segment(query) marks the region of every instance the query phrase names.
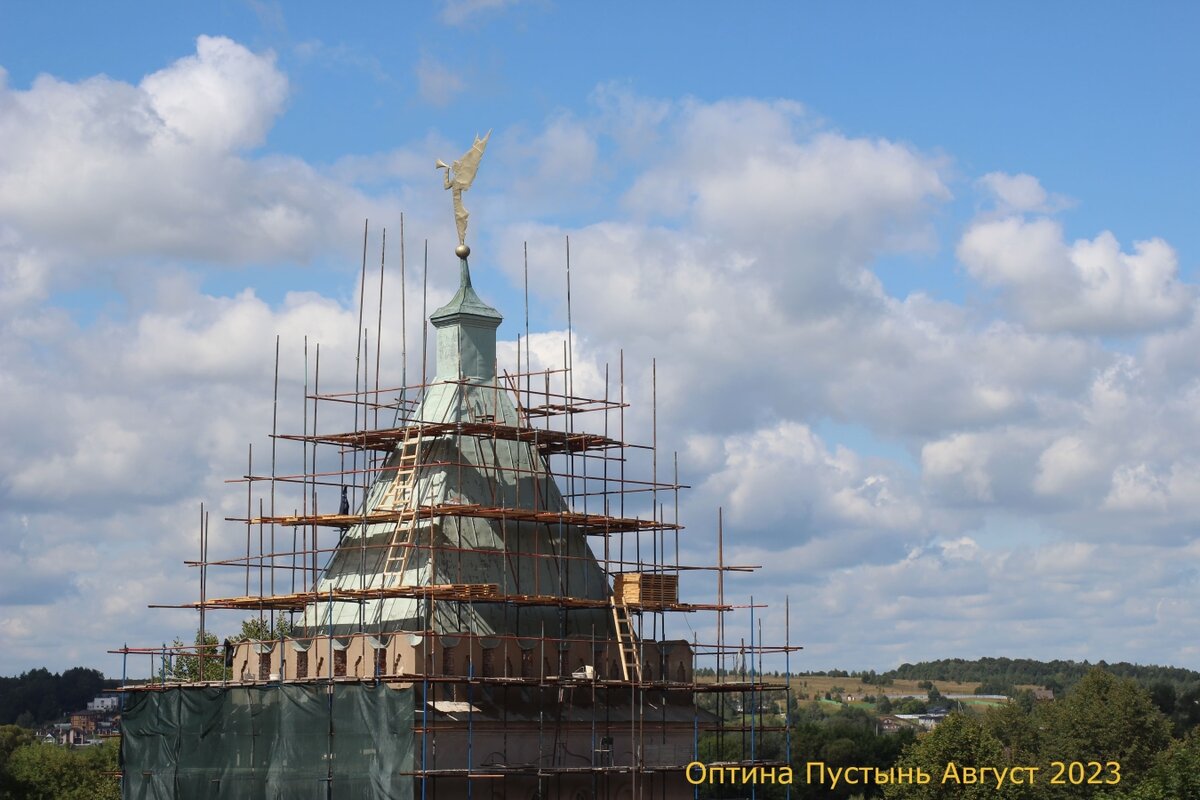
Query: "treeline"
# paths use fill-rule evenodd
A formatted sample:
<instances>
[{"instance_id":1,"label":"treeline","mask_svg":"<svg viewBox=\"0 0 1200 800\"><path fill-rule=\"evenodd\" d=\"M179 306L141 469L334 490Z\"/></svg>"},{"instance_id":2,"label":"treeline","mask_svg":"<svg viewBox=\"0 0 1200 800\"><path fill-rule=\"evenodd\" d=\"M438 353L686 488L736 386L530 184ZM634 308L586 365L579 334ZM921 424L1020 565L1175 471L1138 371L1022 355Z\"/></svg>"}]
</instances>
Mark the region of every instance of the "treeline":
<instances>
[{"instance_id":1,"label":"treeline","mask_svg":"<svg viewBox=\"0 0 1200 800\"><path fill-rule=\"evenodd\" d=\"M84 709L89 701L106 689L116 688L120 682L106 679L98 670L76 667L57 674L43 668L32 669L15 677L0 677L0 725L18 724L26 728L56 721L71 712Z\"/></svg>"},{"instance_id":2,"label":"treeline","mask_svg":"<svg viewBox=\"0 0 1200 800\"><path fill-rule=\"evenodd\" d=\"M898 679L988 683L1010 686L1029 685L1042 686L1059 692L1068 689L1084 677L1092 669L1098 667L1115 676L1129 678L1147 686L1157 682L1167 682L1179 687L1200 683L1200 672L1176 667L1131 664L1126 662L1117 663L1059 660L1046 662L1029 659L985 658L970 660L955 658L904 664L884 675Z\"/></svg>"},{"instance_id":3,"label":"treeline","mask_svg":"<svg viewBox=\"0 0 1200 800\"><path fill-rule=\"evenodd\" d=\"M981 714L953 714L933 731L909 746L895 765L909 775L918 770L931 777L928 785L894 783L873 789L891 800L930 800L973 797L1013 800L1178 800L1200 796L1200 738L1193 734L1173 738L1170 721L1158 710L1147 691L1135 681L1095 668L1074 684L1062 699L1025 708L1016 703L995 707ZM970 783L966 772L957 770L966 765L991 768L993 778L986 783ZM996 774L1016 775L1020 781L996 782Z\"/></svg>"},{"instance_id":4,"label":"treeline","mask_svg":"<svg viewBox=\"0 0 1200 800\"><path fill-rule=\"evenodd\" d=\"M790 754L795 773L793 785L787 786L769 783L756 788L755 796L764 800L788 797L798 800L847 800L864 792L864 786L844 783L836 787L806 783L805 764L809 761L822 761L832 767L867 766L885 769L898 761L903 751L915 742L916 736L911 729L892 734L882 732L874 715L861 708L847 707L831 711L817 702L793 705L790 736L770 730L756 741L755 753L759 759L786 763ZM736 762L743 757L747 740L743 732L707 733L700 737L698 760L703 763ZM747 786L706 784L697 788L701 798L746 797Z\"/></svg>"},{"instance_id":5,"label":"treeline","mask_svg":"<svg viewBox=\"0 0 1200 800\"><path fill-rule=\"evenodd\" d=\"M1154 704L1171 722L1176 733L1181 735L1200 725L1200 672L1176 667L1131 664L1126 661L1112 664L1102 661L1095 663L1057 660L1044 662L1028 659L983 658L975 660L949 659L904 665L884 675L907 680L978 682L977 694L1006 694L1020 699L1024 693L1016 687L1039 686L1053 691L1056 697L1069 690L1093 669L1100 669L1114 676L1131 680L1147 691Z\"/></svg>"},{"instance_id":6,"label":"treeline","mask_svg":"<svg viewBox=\"0 0 1200 800\"><path fill-rule=\"evenodd\" d=\"M0 726L0 800L118 800L120 793L119 781L115 774L118 768L117 743L114 739L96 747L70 748L35 741L32 731L16 726Z\"/></svg>"},{"instance_id":7,"label":"treeline","mask_svg":"<svg viewBox=\"0 0 1200 800\"><path fill-rule=\"evenodd\" d=\"M1132 679L1093 669L1055 702L1010 703L953 713L930 733L916 735L910 730L883 735L880 722L868 711L850 706L829 712L829 704L800 704L792 708L790 738L771 732L757 741L757 757L764 760L791 760L795 783L761 785L755 795L763 800L788 796L797 800L848 800L852 798L899 800L958 800L966 797L1005 800L1180 800L1200 797L1200 732L1173 735L1171 720L1159 710L1148 691ZM737 732L702 736L699 760L705 763L738 761L746 756L747 739ZM876 783L863 777L867 767L887 772L894 766L896 775L921 773L932 777L926 784L903 782ZM1019 780L997 785L995 774L985 783L973 782L966 772L943 780L952 764L1017 776ZM745 787L707 783L699 788L701 798L745 797ZM811 762L821 762L827 772L855 776L851 782L822 782L819 770L808 771Z\"/></svg>"}]
</instances>

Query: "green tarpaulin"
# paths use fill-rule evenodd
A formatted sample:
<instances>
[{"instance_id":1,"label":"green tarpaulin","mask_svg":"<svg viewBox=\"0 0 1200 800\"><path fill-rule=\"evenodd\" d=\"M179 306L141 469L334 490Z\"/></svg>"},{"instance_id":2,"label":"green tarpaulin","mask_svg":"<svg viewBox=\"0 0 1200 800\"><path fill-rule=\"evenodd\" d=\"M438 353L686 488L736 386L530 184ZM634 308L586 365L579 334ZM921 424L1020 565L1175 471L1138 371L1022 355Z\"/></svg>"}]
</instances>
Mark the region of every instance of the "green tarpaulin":
<instances>
[{"instance_id":1,"label":"green tarpaulin","mask_svg":"<svg viewBox=\"0 0 1200 800\"><path fill-rule=\"evenodd\" d=\"M413 692L366 684L336 684L332 687L316 683L231 687L188 687L130 693L122 717L123 797L127 800L214 798L241 800L308 798L317 799L412 800L411 772L413 763Z\"/></svg>"}]
</instances>

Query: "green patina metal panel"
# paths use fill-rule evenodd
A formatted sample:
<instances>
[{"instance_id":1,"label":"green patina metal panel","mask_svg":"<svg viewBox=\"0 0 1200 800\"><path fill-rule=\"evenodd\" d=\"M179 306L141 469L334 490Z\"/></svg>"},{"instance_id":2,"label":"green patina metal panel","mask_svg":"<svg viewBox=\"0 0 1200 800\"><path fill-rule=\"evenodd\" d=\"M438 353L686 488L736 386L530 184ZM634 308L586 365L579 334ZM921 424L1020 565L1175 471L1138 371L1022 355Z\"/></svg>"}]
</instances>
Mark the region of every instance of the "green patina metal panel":
<instances>
[{"instance_id":1,"label":"green patina metal panel","mask_svg":"<svg viewBox=\"0 0 1200 800\"><path fill-rule=\"evenodd\" d=\"M357 524L347 528L318 585L318 595L333 589L382 589L397 585L494 584L502 594L555 594L604 601L610 596L608 579L589 546L584 530L568 525L445 516L413 522L412 549L403 575L389 575L386 568L399 527L394 522ZM445 434L422 439L413 491L418 505L473 504L489 507L559 511L571 510L533 442ZM300 627L309 635L432 630L448 634L605 637L613 634L610 614L604 609L571 609L441 601L430 619L426 600L381 597L361 603L315 602L308 604ZM412 424L491 421L508 427L526 427L507 391L497 387L494 374L495 328L502 317L474 294L464 262L461 288L452 301L429 317L438 329L438 374L411 420ZM377 510L392 486L402 448L395 449L365 499L365 510Z\"/></svg>"},{"instance_id":2,"label":"green patina metal panel","mask_svg":"<svg viewBox=\"0 0 1200 800\"><path fill-rule=\"evenodd\" d=\"M413 762L413 690L395 690L382 685L338 684L332 688L319 684L287 684L245 687L185 687L132 693L122 716L123 797L127 800L160 800L222 797L237 800L308 798L349 798L365 800L411 800Z\"/></svg>"}]
</instances>

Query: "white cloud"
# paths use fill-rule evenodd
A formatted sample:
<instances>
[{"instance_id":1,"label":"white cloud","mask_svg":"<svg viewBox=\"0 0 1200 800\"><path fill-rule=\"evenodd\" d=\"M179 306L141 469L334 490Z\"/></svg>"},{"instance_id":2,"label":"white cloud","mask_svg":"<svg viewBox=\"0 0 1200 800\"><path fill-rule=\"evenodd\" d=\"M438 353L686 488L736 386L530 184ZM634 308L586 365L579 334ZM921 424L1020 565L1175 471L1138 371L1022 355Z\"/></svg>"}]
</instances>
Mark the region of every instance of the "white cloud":
<instances>
[{"instance_id":1,"label":"white cloud","mask_svg":"<svg viewBox=\"0 0 1200 800\"><path fill-rule=\"evenodd\" d=\"M582 120L569 112L553 114L538 131L527 130L521 127L495 133L489 146L489 156L496 155L488 171L490 186L503 186L507 202L481 202L479 207L496 206L490 211L485 211L492 227L502 229L506 224L526 222L532 216L561 213L566 209L596 208L598 204L593 188L605 166L601 160L596 126L592 120ZM479 197L499 197L491 193Z\"/></svg>"},{"instance_id":2,"label":"white cloud","mask_svg":"<svg viewBox=\"0 0 1200 800\"><path fill-rule=\"evenodd\" d=\"M1037 470L1033 485L1036 492L1046 495L1056 495L1083 490L1098 480L1103 482L1106 476L1101 455L1094 450L1092 445L1075 435L1068 435L1057 439L1044 449L1038 459Z\"/></svg>"},{"instance_id":3,"label":"white cloud","mask_svg":"<svg viewBox=\"0 0 1200 800\"><path fill-rule=\"evenodd\" d=\"M418 91L421 97L425 102L438 107L447 107L465 88L465 83L460 75L432 57L423 55L417 65L416 72Z\"/></svg>"},{"instance_id":4,"label":"white cloud","mask_svg":"<svg viewBox=\"0 0 1200 800\"><path fill-rule=\"evenodd\" d=\"M973 501L991 502L994 498L988 461L990 456L988 437L979 434L959 433L942 440L926 443L922 449L922 470L927 480L935 484L953 481L956 488Z\"/></svg>"},{"instance_id":5,"label":"white cloud","mask_svg":"<svg viewBox=\"0 0 1200 800\"><path fill-rule=\"evenodd\" d=\"M997 209L973 219L958 245L970 278L996 288L1007 304L989 319L970 304L888 295L872 271L877 258L938 249L932 219L953 200L950 162L906 143L838 134L793 101L644 99L609 87L596 92L592 111L555 112L540 124L497 130L471 210L476 251L520 284L527 238L536 316L552 317L528 342L535 368L560 365L564 237L571 235L575 391L594 396L616 391L619 348L624 347L628 440L649 440L650 358L657 360L657 433L663 454L682 446L686 559L711 562L711 520L725 507L728 559L766 565L753 579L731 578L729 591L814 610L792 632L806 647L805 666L886 667L906 658L993 654L1196 662L1167 632L1188 631L1196 609L1184 591L1200 499L1200 326L1170 246L1153 239L1125 254L1109 234L1068 244L1057 221L1013 214L1045 214L1059 203L1031 176L985 175ZM435 181L430 157L462 151L433 133L388 153L349 155L324 171L297 159L252 154L287 105L287 82L270 56L216 38L137 85L100 78L70 84L45 77L28 90L0 89L0 126L13 146L0 155L0 331L0 527L13 562L0 570L0 585L13 587L0 610L0 649L13 669L65 658L57 631L86 603L105 613L73 646L85 661L127 636L151 643L189 631L193 614L145 614L145 603L191 600L194 588L178 561L195 555L195 516L201 498L220 516L244 511L244 495L221 482L244 468L248 440L262 466L271 416L273 336L281 334L281 431L301 427L302 336L322 342L322 388L352 386L357 297L296 292L271 303L253 288L220 296L197 288L214 263L310 261L333 247L356 252L365 210L376 220L402 206L440 241L452 241L448 199ZM90 290L110 280L121 310L83 323L53 304L66 274ZM243 550L244 530L214 523L214 553ZM371 199L356 183L402 181L395 198ZM1121 352L1077 332L1133 332ZM452 275L433 268L429 308L444 300ZM213 592L241 593L240 574L214 577ZM399 344L398 319L387 316L384 342ZM515 367L515 343L501 342L500 359ZM178 101L194 86L205 113ZM61 586L61 594L33 591L34 578ZM820 427L827 420L853 431L842 439ZM584 207L593 224L564 225ZM409 343L420 339L411 297ZM392 275L385 286L390 309L399 292ZM1023 534L996 533L998 516ZM413 345L408 375L420 370ZM279 469L297 468L289 451ZM178 263L206 259L186 273ZM383 365L397 383L398 362Z\"/></svg>"},{"instance_id":6,"label":"white cloud","mask_svg":"<svg viewBox=\"0 0 1200 800\"><path fill-rule=\"evenodd\" d=\"M271 53L257 54L226 38L199 37L196 52L145 78L136 86L100 76L74 84L41 75L27 91L0 87L0 177L0 256L4 288L28 296L40 290L29 279L29 258L40 258L49 274L38 279L45 283L64 270L95 271L114 259L155 256L235 263L309 260L332 240L349 235L371 211L371 202L349 187L329 179L299 160L279 156L251 159L244 151L260 144L287 102L287 81Z\"/></svg>"},{"instance_id":7,"label":"white cloud","mask_svg":"<svg viewBox=\"0 0 1200 800\"><path fill-rule=\"evenodd\" d=\"M1073 542L1043 543L1035 547L988 547L969 535L942 540L898 558L864 563L840 570L814 564L810 550L771 551L769 575L789 577L772 584L765 576L728 580L738 592L753 592L756 602L770 602L771 610L760 613L769 638L783 639L781 605L788 594L792 610L791 641L805 644L800 661L807 669L852 664L883 668L934 657L972 658L990 656L1124 660L1152 663L1191 664L1198 653L1189 642L1200 629L1193 615L1200 607L1180 586L1190 581L1190 572L1182 566L1196 556L1196 545L1162 548L1132 541L1103 546Z\"/></svg>"},{"instance_id":8,"label":"white cloud","mask_svg":"<svg viewBox=\"0 0 1200 800\"><path fill-rule=\"evenodd\" d=\"M811 130L813 123L797 103L740 100L704 104L694 101L682 105L655 162L636 179L625 197L628 208L645 215L684 218L697 230L725 239L728 244L760 254L759 270L773 275L789 289L784 299L792 303L823 302L838 285L855 287L864 280L864 265L880 252L928 248L932 243L927 214L932 206L951 197L939 171L939 162L904 145L882 139L851 138L832 132Z\"/></svg>"},{"instance_id":9,"label":"white cloud","mask_svg":"<svg viewBox=\"0 0 1200 800\"><path fill-rule=\"evenodd\" d=\"M993 200L996 212L1003 216L1026 213L1051 213L1062 209L1069 205L1067 200L1061 196L1048 194L1036 177L1024 173L1013 175L1001 172L991 172L980 178L977 183Z\"/></svg>"},{"instance_id":10,"label":"white cloud","mask_svg":"<svg viewBox=\"0 0 1200 800\"><path fill-rule=\"evenodd\" d=\"M228 38L201 36L197 39L197 53L176 62L170 67L146 77L139 87L148 97L151 110L164 123L165 131L155 131L159 146L167 146L175 138L186 145L222 152L259 145L283 107L288 91L287 78L275 68L275 54L256 55Z\"/></svg>"},{"instance_id":11,"label":"white cloud","mask_svg":"<svg viewBox=\"0 0 1200 800\"><path fill-rule=\"evenodd\" d=\"M1083 239L1066 244L1060 222L1045 218L1028 221L1015 216L977 222L964 233L957 254L973 276L989 286L997 287L1016 312L1032 326L1043 330L1109 334L1137 333L1179 325L1191 315L1196 291L1179 280L1177 255L1161 238L1135 242L1133 253L1124 253L1114 235L1106 230L1092 240Z\"/></svg>"},{"instance_id":12,"label":"white cloud","mask_svg":"<svg viewBox=\"0 0 1200 800\"><path fill-rule=\"evenodd\" d=\"M498 11L516 4L520 0L443 0L442 5L441 19L445 24L454 26L461 25L482 13Z\"/></svg>"},{"instance_id":13,"label":"white cloud","mask_svg":"<svg viewBox=\"0 0 1200 800\"><path fill-rule=\"evenodd\" d=\"M923 510L900 484L904 481L893 466L890 474L868 466L853 452L843 447L832 451L807 426L790 421L721 439L715 448L702 437L692 437L688 450L719 450L719 462L707 470L707 477L697 491L709 505L724 505L732 525L765 532L758 545L790 547L813 538L835 537L848 530L869 532L877 537L889 531L914 539L922 538Z\"/></svg>"}]
</instances>

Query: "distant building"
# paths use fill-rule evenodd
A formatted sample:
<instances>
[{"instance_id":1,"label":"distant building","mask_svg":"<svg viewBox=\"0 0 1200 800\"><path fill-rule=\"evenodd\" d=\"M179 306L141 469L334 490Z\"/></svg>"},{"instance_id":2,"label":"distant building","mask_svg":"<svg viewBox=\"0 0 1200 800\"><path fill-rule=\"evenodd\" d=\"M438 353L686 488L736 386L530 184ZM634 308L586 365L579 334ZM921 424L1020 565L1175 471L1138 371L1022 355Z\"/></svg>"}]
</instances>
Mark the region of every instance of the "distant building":
<instances>
[{"instance_id":1,"label":"distant building","mask_svg":"<svg viewBox=\"0 0 1200 800\"><path fill-rule=\"evenodd\" d=\"M906 729L911 729L913 725L895 715L885 715L878 718L880 732L888 734L894 734Z\"/></svg>"},{"instance_id":2,"label":"distant building","mask_svg":"<svg viewBox=\"0 0 1200 800\"><path fill-rule=\"evenodd\" d=\"M119 698L114 695L99 695L87 704L87 711L104 712L115 712L119 707Z\"/></svg>"},{"instance_id":3,"label":"distant building","mask_svg":"<svg viewBox=\"0 0 1200 800\"><path fill-rule=\"evenodd\" d=\"M931 712L920 714L902 714L894 715L896 718L918 726L926 730L932 730L945 719L949 715L944 711L935 713Z\"/></svg>"}]
</instances>

